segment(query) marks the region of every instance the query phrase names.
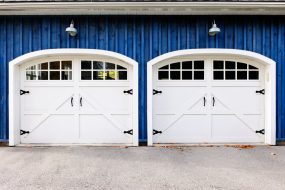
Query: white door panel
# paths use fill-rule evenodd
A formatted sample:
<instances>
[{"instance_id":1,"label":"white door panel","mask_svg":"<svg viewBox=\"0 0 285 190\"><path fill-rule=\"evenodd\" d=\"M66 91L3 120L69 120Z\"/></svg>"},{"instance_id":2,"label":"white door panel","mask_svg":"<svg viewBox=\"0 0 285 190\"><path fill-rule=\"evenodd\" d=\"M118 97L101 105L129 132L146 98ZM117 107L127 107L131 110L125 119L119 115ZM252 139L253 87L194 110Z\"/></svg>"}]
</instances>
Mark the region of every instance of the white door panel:
<instances>
[{"instance_id":1,"label":"white door panel","mask_svg":"<svg viewBox=\"0 0 285 190\"><path fill-rule=\"evenodd\" d=\"M23 108L24 112L29 111L43 111L54 110L56 111L60 109L61 110L70 111L70 107L71 107L70 101L68 101L72 96L74 92L74 88L72 87L57 87L51 86L47 87L29 86L25 86L22 88L31 92L27 95L25 95L21 96L22 106L22 110Z\"/></svg>"},{"instance_id":2,"label":"white door panel","mask_svg":"<svg viewBox=\"0 0 285 190\"><path fill-rule=\"evenodd\" d=\"M264 97L264 96L256 94L255 90L256 92L260 87L256 86L258 87L212 87L212 95L215 99L216 100L215 105L213 108L215 112L218 111L222 111L226 110L231 111L235 113L262 114L263 110L263 104L261 103Z\"/></svg>"},{"instance_id":3,"label":"white door panel","mask_svg":"<svg viewBox=\"0 0 285 190\"><path fill-rule=\"evenodd\" d=\"M21 96L21 130L28 133L21 135L21 143L91 143L95 144L114 143L132 144L133 140L133 136L123 132L133 130L132 119L132 108L133 96L123 92L132 88L132 69L128 68L128 76L127 80L125 74L127 70L126 66L118 68L122 74L117 78L124 77L124 80L102 81L89 79L84 81L80 79L81 68L79 59L76 59L72 62L72 66L64 61L54 64L52 69L51 63L42 63L41 67L21 65L21 89L28 90L30 93ZM67 65L73 70L72 74L63 75L71 71L71 70L62 72L57 70ZM90 72L85 65L85 70L86 78ZM27 72L30 75L26 75L26 68L30 68ZM39 68L47 70L36 70ZM41 75L37 76L37 73L41 73ZM55 80L48 80L51 78Z\"/></svg>"},{"instance_id":4,"label":"white door panel","mask_svg":"<svg viewBox=\"0 0 285 190\"><path fill-rule=\"evenodd\" d=\"M185 114L178 118L173 119L173 116L164 116L165 117L156 116L156 120L154 120L154 126L156 126L156 129L161 130L163 134L154 135L153 139L155 143L183 143L196 142L200 142L204 140L202 139L208 139L210 136L210 128L208 124L207 117L209 116L205 115L191 115ZM160 123L161 121L166 120L166 117L168 118L168 122L165 122ZM163 126L168 126L168 128L163 128ZM171 123L171 126L169 126L169 123ZM161 128L158 126L162 126Z\"/></svg>"},{"instance_id":5,"label":"white door panel","mask_svg":"<svg viewBox=\"0 0 285 190\"><path fill-rule=\"evenodd\" d=\"M82 102L82 107L81 111L88 109L83 105L85 101L90 103L93 106L88 108L89 109L93 109L108 112L108 110L114 112L122 112L127 113L125 112L130 112L130 108L132 96L128 94L124 94L123 91L128 89L132 87L131 86L127 87L110 87L107 86L103 87L80 87L80 96L83 97Z\"/></svg>"},{"instance_id":6,"label":"white door panel","mask_svg":"<svg viewBox=\"0 0 285 190\"><path fill-rule=\"evenodd\" d=\"M173 80L168 78L171 72L171 62L168 67L163 63L154 66L153 79L153 85L154 89L163 91L162 93L153 95L153 128L157 133L153 135L153 143L229 143L264 142L264 135L255 132L264 129L264 95L256 93L257 90L263 89L264 85L263 75L263 68L259 67L259 76L258 80L252 80L257 76L252 74L251 80L234 80L222 79L214 80L213 71L217 71L218 77L224 77L227 71L229 71L226 76L230 78L229 73L241 77L249 77L249 69L246 76L245 70L238 69L234 72L231 70L223 70L218 67L213 69L213 60L205 59L204 75L204 79L196 80L188 76L184 78L189 80L183 80L183 78ZM195 76L195 71L194 67L188 66L184 67ZM175 72L179 71L177 65L177 58L175 61L176 66L173 66ZM257 68L248 66L247 68L253 68L252 72L255 74ZM181 66L180 73L185 72ZM199 72L203 71L203 68L198 68ZM159 77L159 70L163 74ZM241 68L247 65L241 64Z\"/></svg>"},{"instance_id":7,"label":"white door panel","mask_svg":"<svg viewBox=\"0 0 285 190\"><path fill-rule=\"evenodd\" d=\"M256 94L256 90L262 87L260 83L259 86L220 87L212 87L212 92L211 96L215 99L214 107L212 104L212 139L220 139L224 138L229 140L231 140L227 142L264 142L264 135L258 134L255 132L264 128L264 105L263 103L264 99L263 95Z\"/></svg>"},{"instance_id":8,"label":"white door panel","mask_svg":"<svg viewBox=\"0 0 285 190\"><path fill-rule=\"evenodd\" d=\"M119 143L131 143L132 139L130 135L123 134L123 131L127 131L132 129L131 110L131 104L132 96L129 94L124 94L123 91L128 88L124 87L116 86L109 87L107 86L103 87L102 86L98 87L79 87L79 95L81 99L79 111L80 129L80 139L88 139L89 143L93 136L93 140L92 143L103 143L102 139L109 139L108 142ZM89 114L91 113L98 113L96 114Z\"/></svg>"},{"instance_id":9,"label":"white door panel","mask_svg":"<svg viewBox=\"0 0 285 190\"><path fill-rule=\"evenodd\" d=\"M85 115L80 115L80 139L82 140L86 139L89 143L101 143L105 142L110 143L131 143L132 141L132 137L131 135L127 135L122 132L122 129L117 128L110 120L103 115L91 115L83 114Z\"/></svg>"},{"instance_id":10,"label":"white door panel","mask_svg":"<svg viewBox=\"0 0 285 190\"><path fill-rule=\"evenodd\" d=\"M190 88L184 87L165 87L157 86L156 89L162 90L162 94L157 94L153 96L154 104L154 113L161 112L177 113L177 111L181 112L192 111L197 111L201 112L205 111L205 109L201 109L204 107L203 100L206 94L205 93L205 88L203 87L194 87Z\"/></svg>"},{"instance_id":11,"label":"white door panel","mask_svg":"<svg viewBox=\"0 0 285 190\"><path fill-rule=\"evenodd\" d=\"M29 128L30 132L29 134L22 135L21 138L21 142L24 143L76 143L75 139L79 138L78 137L78 129L73 115L49 115L46 119L42 120L41 121L40 125L35 128L30 129Z\"/></svg>"},{"instance_id":12,"label":"white door panel","mask_svg":"<svg viewBox=\"0 0 285 190\"><path fill-rule=\"evenodd\" d=\"M207 113L207 109L204 101L206 101L205 87L193 87L193 88L178 86L180 87L165 87L157 86L156 88L162 91L162 93L154 95L154 108L153 112L155 116L154 117L154 123L155 129L160 131L163 133L154 136L153 141L155 142L166 143L168 138L175 137L177 143L177 137L182 140L182 139L193 138L204 136L204 137L209 136L208 131ZM174 143L175 140L168 139Z\"/></svg>"},{"instance_id":13,"label":"white door panel","mask_svg":"<svg viewBox=\"0 0 285 190\"><path fill-rule=\"evenodd\" d=\"M230 139L229 143L240 142L261 142L265 141L263 135L259 135L254 132L259 128L260 124L260 117L258 116L246 116L240 117L236 115L224 115L220 114L218 115L212 115L212 137L215 139Z\"/></svg>"},{"instance_id":14,"label":"white door panel","mask_svg":"<svg viewBox=\"0 0 285 190\"><path fill-rule=\"evenodd\" d=\"M74 124L74 109L71 100L73 96L73 87L53 87L55 86L46 87L30 86L24 86L24 89L30 91L30 93L26 95L21 96L21 113L22 120L21 125L21 129L25 131L29 131L29 134L21 135L21 142L26 143L55 142L60 143L65 142L67 137L68 140L76 138ZM44 141L39 141L40 138ZM64 138L65 140L59 140Z\"/></svg>"}]
</instances>

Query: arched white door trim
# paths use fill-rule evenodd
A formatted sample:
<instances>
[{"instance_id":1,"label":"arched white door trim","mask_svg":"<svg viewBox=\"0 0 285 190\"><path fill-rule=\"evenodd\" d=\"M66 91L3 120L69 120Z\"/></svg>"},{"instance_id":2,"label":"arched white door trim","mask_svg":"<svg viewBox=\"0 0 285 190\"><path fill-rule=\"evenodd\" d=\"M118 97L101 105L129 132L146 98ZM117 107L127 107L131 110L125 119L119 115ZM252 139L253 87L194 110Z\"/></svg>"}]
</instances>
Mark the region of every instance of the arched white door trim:
<instances>
[{"instance_id":1,"label":"arched white door trim","mask_svg":"<svg viewBox=\"0 0 285 190\"><path fill-rule=\"evenodd\" d=\"M148 116L147 114L148 122L148 144L149 146L153 145L152 134L153 129L152 124L152 117L153 115L152 110L153 102L152 98L153 96L152 92L153 86L153 66L156 64L166 60L188 56L224 56L222 55L248 59L255 61L259 64L264 65L265 69L265 87L266 91L265 96L265 144L276 145L276 62L269 58L257 53L243 50L229 49L218 49L214 48L212 49L194 49L180 50L167 53L157 57L151 60L147 63L147 76L148 106Z\"/></svg>"},{"instance_id":2,"label":"arched white door trim","mask_svg":"<svg viewBox=\"0 0 285 190\"><path fill-rule=\"evenodd\" d=\"M28 53L17 58L9 62L9 145L14 146L20 143L20 89L20 65L29 61L44 58L59 56L98 56L106 58L111 58L119 60L125 62L133 67L133 72L132 76L133 80L133 145L136 146L138 145L138 83L138 63L134 60L121 54L114 52L102 50L92 49L50 49L46 50L42 50Z\"/></svg>"}]
</instances>

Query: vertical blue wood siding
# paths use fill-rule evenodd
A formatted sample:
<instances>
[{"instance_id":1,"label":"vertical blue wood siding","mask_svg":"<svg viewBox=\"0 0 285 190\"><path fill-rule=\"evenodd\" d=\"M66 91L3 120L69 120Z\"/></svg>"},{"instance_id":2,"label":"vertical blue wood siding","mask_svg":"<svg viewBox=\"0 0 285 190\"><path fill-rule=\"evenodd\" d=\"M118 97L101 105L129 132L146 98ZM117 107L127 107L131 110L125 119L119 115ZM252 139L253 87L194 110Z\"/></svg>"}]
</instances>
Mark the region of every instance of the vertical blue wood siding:
<instances>
[{"instance_id":1,"label":"vertical blue wood siding","mask_svg":"<svg viewBox=\"0 0 285 190\"><path fill-rule=\"evenodd\" d=\"M123 54L139 62L139 85L140 89L139 100L139 135L140 141L147 141L147 128L146 107L147 103L146 90L146 63L151 59L162 54L175 50L199 48L230 48L247 50L259 53L271 58L277 62L277 136L278 140L285 140L285 62L284 58L285 48L284 32L285 16L279 16L167 16L75 16L71 17L67 16L31 16L27 17L0 17L0 103L1 107L0 116L0 140L8 140L8 63L13 59L26 53L38 50L53 48L87 48L108 50ZM72 18L75 22L75 26L78 30L78 35L74 38L70 37L66 34L65 30ZM208 30L214 18L217 24L221 29L221 33L214 37L208 36Z\"/></svg>"}]
</instances>

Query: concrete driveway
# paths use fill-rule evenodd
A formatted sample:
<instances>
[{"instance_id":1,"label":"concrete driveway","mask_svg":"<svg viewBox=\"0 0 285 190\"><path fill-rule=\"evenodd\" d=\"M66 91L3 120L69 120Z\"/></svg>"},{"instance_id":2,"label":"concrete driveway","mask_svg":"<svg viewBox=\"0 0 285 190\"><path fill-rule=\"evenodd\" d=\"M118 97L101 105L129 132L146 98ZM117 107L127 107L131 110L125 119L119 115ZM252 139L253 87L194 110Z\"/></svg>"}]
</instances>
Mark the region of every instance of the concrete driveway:
<instances>
[{"instance_id":1,"label":"concrete driveway","mask_svg":"<svg viewBox=\"0 0 285 190\"><path fill-rule=\"evenodd\" d=\"M285 190L285 146L273 147L266 146L248 147L160 147L100 147L70 146L68 147L0 147L0 190L21 189L91 189L126 189L135 190L142 189L146 190L173 189L216 189L267 190L271 189L276 190Z\"/></svg>"}]
</instances>

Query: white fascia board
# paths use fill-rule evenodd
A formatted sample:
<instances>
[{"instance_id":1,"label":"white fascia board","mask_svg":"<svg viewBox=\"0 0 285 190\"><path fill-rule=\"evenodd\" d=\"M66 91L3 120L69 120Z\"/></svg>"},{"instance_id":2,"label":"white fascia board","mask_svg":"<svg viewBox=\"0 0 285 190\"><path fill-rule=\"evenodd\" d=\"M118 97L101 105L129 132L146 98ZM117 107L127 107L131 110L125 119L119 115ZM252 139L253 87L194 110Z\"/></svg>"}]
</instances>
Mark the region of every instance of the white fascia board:
<instances>
[{"instance_id":1,"label":"white fascia board","mask_svg":"<svg viewBox=\"0 0 285 190\"><path fill-rule=\"evenodd\" d=\"M46 2L38 3L30 2L28 3L0 3L0 15L285 15L285 2Z\"/></svg>"}]
</instances>

